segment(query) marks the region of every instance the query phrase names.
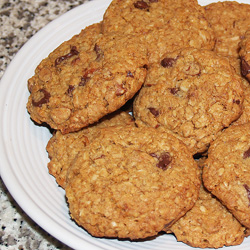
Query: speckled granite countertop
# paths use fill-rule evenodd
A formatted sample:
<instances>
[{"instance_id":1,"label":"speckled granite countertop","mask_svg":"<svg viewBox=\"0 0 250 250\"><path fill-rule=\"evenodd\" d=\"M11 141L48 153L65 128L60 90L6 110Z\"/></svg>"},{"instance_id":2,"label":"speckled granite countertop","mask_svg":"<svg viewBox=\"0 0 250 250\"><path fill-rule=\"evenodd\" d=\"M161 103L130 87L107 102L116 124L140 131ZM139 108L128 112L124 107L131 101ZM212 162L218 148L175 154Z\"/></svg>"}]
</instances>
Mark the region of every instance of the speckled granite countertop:
<instances>
[{"instance_id":1,"label":"speckled granite countertop","mask_svg":"<svg viewBox=\"0 0 250 250\"><path fill-rule=\"evenodd\" d=\"M1 79L6 68L23 44L39 30L49 22L71 9L87 1L88 0L0 0L0 79ZM37 225L27 216L13 199L7 190L0 177L0 249L3 250L23 250L53 250L58 249L69 250L70 248L58 241L52 237Z\"/></svg>"}]
</instances>

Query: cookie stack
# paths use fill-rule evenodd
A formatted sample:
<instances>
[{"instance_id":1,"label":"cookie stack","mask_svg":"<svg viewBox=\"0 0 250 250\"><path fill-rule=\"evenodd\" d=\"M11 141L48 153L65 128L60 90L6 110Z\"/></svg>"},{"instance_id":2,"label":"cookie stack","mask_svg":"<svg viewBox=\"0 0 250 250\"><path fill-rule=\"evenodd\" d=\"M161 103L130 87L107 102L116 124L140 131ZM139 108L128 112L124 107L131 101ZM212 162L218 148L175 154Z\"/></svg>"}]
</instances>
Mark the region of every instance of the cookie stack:
<instances>
[{"instance_id":1,"label":"cookie stack","mask_svg":"<svg viewBox=\"0 0 250 250\"><path fill-rule=\"evenodd\" d=\"M249 83L250 63L249 5L230 1L214 3L202 8L196 0L185 1L181 0L113 0L107 9L101 22L84 28L81 32L63 43L37 66L34 76L27 81L30 94L27 105L28 112L36 123L49 125L54 132L47 145L50 161L48 165L49 173L55 177L57 182L65 191L71 217L93 236L134 240L147 239L161 232L173 233L177 239L193 247L216 248L240 244L249 233L250 223L250 91Z\"/></svg>"}]
</instances>

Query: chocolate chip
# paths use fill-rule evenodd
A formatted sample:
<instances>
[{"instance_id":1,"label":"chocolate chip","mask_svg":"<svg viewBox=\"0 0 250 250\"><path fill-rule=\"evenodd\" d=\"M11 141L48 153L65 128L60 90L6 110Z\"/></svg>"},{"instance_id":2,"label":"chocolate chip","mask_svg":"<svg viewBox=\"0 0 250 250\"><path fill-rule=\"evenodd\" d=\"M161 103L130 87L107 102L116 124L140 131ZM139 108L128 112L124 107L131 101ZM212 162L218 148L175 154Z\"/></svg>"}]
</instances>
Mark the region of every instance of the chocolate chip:
<instances>
[{"instance_id":1,"label":"chocolate chip","mask_svg":"<svg viewBox=\"0 0 250 250\"><path fill-rule=\"evenodd\" d=\"M166 152L162 154L161 154L159 158L159 163L158 161L157 167L163 170L166 170L167 169L169 164L171 163L172 159L171 155L167 152Z\"/></svg>"},{"instance_id":2,"label":"chocolate chip","mask_svg":"<svg viewBox=\"0 0 250 250\"><path fill-rule=\"evenodd\" d=\"M68 95L72 96L72 93L75 88L75 86L71 85L69 85L67 92Z\"/></svg>"},{"instance_id":3,"label":"chocolate chip","mask_svg":"<svg viewBox=\"0 0 250 250\"><path fill-rule=\"evenodd\" d=\"M148 65L146 64L142 66L144 67L142 68L146 68L144 69L148 70Z\"/></svg>"},{"instance_id":4,"label":"chocolate chip","mask_svg":"<svg viewBox=\"0 0 250 250\"><path fill-rule=\"evenodd\" d=\"M63 56L59 57L55 60L55 66L59 65L61 62L75 55L78 55L79 53L76 48L76 46L72 46L70 52L67 54Z\"/></svg>"},{"instance_id":5,"label":"chocolate chip","mask_svg":"<svg viewBox=\"0 0 250 250\"><path fill-rule=\"evenodd\" d=\"M246 150L243 154L243 159L249 158L250 156L250 148L249 146L248 150Z\"/></svg>"},{"instance_id":6,"label":"chocolate chip","mask_svg":"<svg viewBox=\"0 0 250 250\"><path fill-rule=\"evenodd\" d=\"M163 68L168 68L173 67L173 66L176 61L176 59L172 58L166 58L168 57L164 58L161 62L161 66L165 67Z\"/></svg>"},{"instance_id":7,"label":"chocolate chip","mask_svg":"<svg viewBox=\"0 0 250 250\"><path fill-rule=\"evenodd\" d=\"M97 56L96 59L97 60L99 60L102 56L103 58L104 53L103 52L97 44L96 43L94 47L94 51L95 51Z\"/></svg>"},{"instance_id":8,"label":"chocolate chip","mask_svg":"<svg viewBox=\"0 0 250 250\"><path fill-rule=\"evenodd\" d=\"M157 158L158 160L158 162L156 166L161 169L164 170L166 170L167 169L169 164L171 163L172 159L171 155L167 152L162 153L159 157L156 153L150 153L151 156Z\"/></svg>"},{"instance_id":9,"label":"chocolate chip","mask_svg":"<svg viewBox=\"0 0 250 250\"><path fill-rule=\"evenodd\" d=\"M240 100L238 98L237 100L233 100L233 103L236 103L238 106L240 104Z\"/></svg>"},{"instance_id":10,"label":"chocolate chip","mask_svg":"<svg viewBox=\"0 0 250 250\"><path fill-rule=\"evenodd\" d=\"M149 0L150 3L158 2L158 0Z\"/></svg>"},{"instance_id":11,"label":"chocolate chip","mask_svg":"<svg viewBox=\"0 0 250 250\"><path fill-rule=\"evenodd\" d=\"M245 188L247 192L247 196L249 201L249 205L248 205L250 208L250 189L248 185L246 184L244 184L243 187Z\"/></svg>"},{"instance_id":12,"label":"chocolate chip","mask_svg":"<svg viewBox=\"0 0 250 250\"><path fill-rule=\"evenodd\" d=\"M39 92L40 92L44 95L43 96L39 101L34 101L32 98L32 102L33 106L37 107L41 107L44 103L45 104L49 102L50 95L51 96L49 92L48 91L44 89L40 89Z\"/></svg>"},{"instance_id":13,"label":"chocolate chip","mask_svg":"<svg viewBox=\"0 0 250 250\"><path fill-rule=\"evenodd\" d=\"M159 116L159 111L156 109L152 107L148 108L151 113L156 117Z\"/></svg>"},{"instance_id":14,"label":"chocolate chip","mask_svg":"<svg viewBox=\"0 0 250 250\"><path fill-rule=\"evenodd\" d=\"M127 77L131 77L134 78L134 77L131 71L128 71L127 73Z\"/></svg>"},{"instance_id":15,"label":"chocolate chip","mask_svg":"<svg viewBox=\"0 0 250 250\"><path fill-rule=\"evenodd\" d=\"M178 88L170 88L169 91L170 89L170 93L174 95L177 94L180 89Z\"/></svg>"},{"instance_id":16,"label":"chocolate chip","mask_svg":"<svg viewBox=\"0 0 250 250\"><path fill-rule=\"evenodd\" d=\"M85 86L86 82L90 79L90 77L84 76L82 76L80 82L79 81L79 86Z\"/></svg>"},{"instance_id":17,"label":"chocolate chip","mask_svg":"<svg viewBox=\"0 0 250 250\"><path fill-rule=\"evenodd\" d=\"M244 58L241 58L241 72L244 77L246 77L249 73L250 75L250 65L246 62Z\"/></svg>"},{"instance_id":18,"label":"chocolate chip","mask_svg":"<svg viewBox=\"0 0 250 250\"><path fill-rule=\"evenodd\" d=\"M138 1L134 3L134 7L140 9L147 9L148 11L149 7L149 6L146 2L142 1Z\"/></svg>"}]
</instances>

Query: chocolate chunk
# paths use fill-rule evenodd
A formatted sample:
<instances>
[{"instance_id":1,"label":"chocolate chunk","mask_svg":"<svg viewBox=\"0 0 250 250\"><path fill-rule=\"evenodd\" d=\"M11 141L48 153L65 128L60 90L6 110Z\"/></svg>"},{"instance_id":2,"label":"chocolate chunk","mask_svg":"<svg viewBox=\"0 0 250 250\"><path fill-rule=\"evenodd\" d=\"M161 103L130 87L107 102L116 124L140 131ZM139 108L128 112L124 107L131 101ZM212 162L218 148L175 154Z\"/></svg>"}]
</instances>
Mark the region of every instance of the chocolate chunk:
<instances>
[{"instance_id":1,"label":"chocolate chunk","mask_svg":"<svg viewBox=\"0 0 250 250\"><path fill-rule=\"evenodd\" d=\"M240 104L240 100L238 98L237 100L233 100L233 103L236 103L238 106Z\"/></svg>"},{"instance_id":2,"label":"chocolate chunk","mask_svg":"<svg viewBox=\"0 0 250 250\"><path fill-rule=\"evenodd\" d=\"M170 89L170 93L174 95L177 94L180 89L178 88L170 88L169 91Z\"/></svg>"},{"instance_id":3,"label":"chocolate chunk","mask_svg":"<svg viewBox=\"0 0 250 250\"><path fill-rule=\"evenodd\" d=\"M128 71L127 73L127 77L131 77L134 78L134 77L131 71Z\"/></svg>"},{"instance_id":4,"label":"chocolate chunk","mask_svg":"<svg viewBox=\"0 0 250 250\"><path fill-rule=\"evenodd\" d=\"M85 86L86 82L90 79L90 77L84 76L82 76L80 81L79 86Z\"/></svg>"},{"instance_id":5,"label":"chocolate chunk","mask_svg":"<svg viewBox=\"0 0 250 250\"><path fill-rule=\"evenodd\" d=\"M249 158L250 156L250 146L249 149L244 152L243 155L243 159Z\"/></svg>"},{"instance_id":6,"label":"chocolate chunk","mask_svg":"<svg viewBox=\"0 0 250 250\"><path fill-rule=\"evenodd\" d=\"M250 65L246 62L244 58L241 58L241 72L244 77L246 77L249 73L250 75Z\"/></svg>"},{"instance_id":7,"label":"chocolate chunk","mask_svg":"<svg viewBox=\"0 0 250 250\"><path fill-rule=\"evenodd\" d=\"M49 102L50 95L51 96L49 92L48 91L44 89L40 89L39 92L43 93L43 97L38 101L34 101L32 98L32 102L33 106L37 107L41 107L44 103L45 104Z\"/></svg>"},{"instance_id":8,"label":"chocolate chunk","mask_svg":"<svg viewBox=\"0 0 250 250\"><path fill-rule=\"evenodd\" d=\"M76 48L76 46L72 46L70 52L67 54L63 56L59 57L55 60L55 66L59 65L61 62L75 55L78 55L79 53Z\"/></svg>"},{"instance_id":9,"label":"chocolate chunk","mask_svg":"<svg viewBox=\"0 0 250 250\"><path fill-rule=\"evenodd\" d=\"M134 3L134 7L140 9L144 9L148 10L149 8L149 6L146 2L142 1L138 1Z\"/></svg>"},{"instance_id":10,"label":"chocolate chunk","mask_svg":"<svg viewBox=\"0 0 250 250\"><path fill-rule=\"evenodd\" d=\"M159 159L159 161L157 165L157 167L163 170L167 170L168 167L172 160L172 159L171 155L167 152L163 153L162 153L158 159Z\"/></svg>"},{"instance_id":11,"label":"chocolate chunk","mask_svg":"<svg viewBox=\"0 0 250 250\"><path fill-rule=\"evenodd\" d=\"M69 85L67 92L68 95L72 96L72 93L75 88L75 86L71 85Z\"/></svg>"},{"instance_id":12,"label":"chocolate chunk","mask_svg":"<svg viewBox=\"0 0 250 250\"><path fill-rule=\"evenodd\" d=\"M99 60L102 56L103 58L104 53L103 52L97 44L95 44L94 51L95 51L97 56L96 59L97 60Z\"/></svg>"},{"instance_id":13,"label":"chocolate chunk","mask_svg":"<svg viewBox=\"0 0 250 250\"><path fill-rule=\"evenodd\" d=\"M168 57L164 58L161 62L161 66L165 67L163 68L168 68L173 67L173 66L176 61L176 59L172 58L166 58Z\"/></svg>"},{"instance_id":14,"label":"chocolate chunk","mask_svg":"<svg viewBox=\"0 0 250 250\"><path fill-rule=\"evenodd\" d=\"M156 117L159 116L159 111L156 109L152 107L148 108L151 113Z\"/></svg>"},{"instance_id":15,"label":"chocolate chunk","mask_svg":"<svg viewBox=\"0 0 250 250\"><path fill-rule=\"evenodd\" d=\"M248 205L250 208L250 189L248 185L246 184L243 185L247 192L247 196L249 201L249 205Z\"/></svg>"}]
</instances>

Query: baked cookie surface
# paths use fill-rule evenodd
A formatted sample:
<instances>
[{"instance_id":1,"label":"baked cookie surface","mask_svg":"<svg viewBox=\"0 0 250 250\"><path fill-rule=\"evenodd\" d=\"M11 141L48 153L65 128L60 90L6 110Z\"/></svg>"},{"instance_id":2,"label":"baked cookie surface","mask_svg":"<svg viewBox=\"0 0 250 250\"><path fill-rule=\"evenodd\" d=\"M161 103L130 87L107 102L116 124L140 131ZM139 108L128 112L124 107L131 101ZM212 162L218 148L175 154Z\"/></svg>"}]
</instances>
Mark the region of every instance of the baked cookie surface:
<instances>
[{"instance_id":1,"label":"baked cookie surface","mask_svg":"<svg viewBox=\"0 0 250 250\"><path fill-rule=\"evenodd\" d=\"M138 126L146 125L158 128L162 127L170 130L183 140L193 154L204 152L208 147L210 142L214 140L220 131L225 127L227 127L240 116L242 110L243 94L241 79L230 64L228 59L218 56L212 51L193 49L189 48L169 53L158 62L150 67L145 83L135 100L133 110L135 119Z\"/></svg>"},{"instance_id":2,"label":"baked cookie surface","mask_svg":"<svg viewBox=\"0 0 250 250\"><path fill-rule=\"evenodd\" d=\"M198 197L200 183L198 167L184 144L175 137L165 132L160 132L152 128L120 127L103 128L97 137L79 154L69 170L66 188L66 193L72 218L80 225L84 227L91 235L99 237L114 237L136 239L152 236L167 228L193 206Z\"/></svg>"},{"instance_id":3,"label":"baked cookie surface","mask_svg":"<svg viewBox=\"0 0 250 250\"><path fill-rule=\"evenodd\" d=\"M56 131L56 132L50 139L47 145L46 149L48 153L50 160L48 167L49 173L55 177L57 182L61 187L65 188L66 184L67 172L72 162L78 153L83 150L91 141L94 137L98 135L100 128L111 126L134 126L134 121L132 117L127 112L118 111L104 117L97 123L87 127L79 131L66 134L62 134L60 131Z\"/></svg>"},{"instance_id":4,"label":"baked cookie surface","mask_svg":"<svg viewBox=\"0 0 250 250\"><path fill-rule=\"evenodd\" d=\"M209 49L213 49L215 40L213 31L204 16L204 9L200 6L196 0L186 1L181 0L177 1L169 0L142 0L144 1L128 0L123 1L117 0L113 0L103 16L103 33L115 32L121 32L127 34L133 34L140 37L145 40L149 51L149 62L151 63L157 61L162 54L184 47L191 47Z\"/></svg>"},{"instance_id":5,"label":"baked cookie surface","mask_svg":"<svg viewBox=\"0 0 250 250\"><path fill-rule=\"evenodd\" d=\"M221 2L212 3L204 7L205 9L206 17L215 33L216 42L215 45L215 52L220 54L224 56L230 56L239 57L239 50L240 48L239 43L242 37L249 28L249 19L250 5L248 4L239 3L235 1L219 1Z\"/></svg>"},{"instance_id":6,"label":"baked cookie surface","mask_svg":"<svg viewBox=\"0 0 250 250\"><path fill-rule=\"evenodd\" d=\"M245 236L245 227L242 226L225 207L202 186L201 186L200 190L199 197L193 208L190 210L173 225L170 229L175 235L178 241L181 241L193 247L206 248L219 248L225 246L230 246L237 245L241 244Z\"/></svg>"},{"instance_id":7,"label":"baked cookie surface","mask_svg":"<svg viewBox=\"0 0 250 250\"><path fill-rule=\"evenodd\" d=\"M208 151L208 157L204 165L203 174L203 179L205 187L217 197L245 227L250 228L250 156L250 151L249 147L250 143L250 123L235 126L231 126L225 130L223 132L212 144Z\"/></svg>"},{"instance_id":8,"label":"baked cookie surface","mask_svg":"<svg viewBox=\"0 0 250 250\"><path fill-rule=\"evenodd\" d=\"M139 90L145 79L146 74L147 56L147 50L142 42L138 42L138 37L119 34L110 34L107 36L100 34L100 24L95 24L86 28L78 35L67 41L62 44L45 59L38 66L33 77L29 79L28 86L31 93L28 102L27 107L32 119L39 123L45 122L53 128L65 133L77 131L84 127L97 121L105 115L118 109L128 101Z\"/></svg>"},{"instance_id":9,"label":"baked cookie surface","mask_svg":"<svg viewBox=\"0 0 250 250\"><path fill-rule=\"evenodd\" d=\"M250 25L249 23L249 28L244 35L240 43L240 50L241 66L241 72L243 76L247 78L250 83Z\"/></svg>"}]
</instances>

